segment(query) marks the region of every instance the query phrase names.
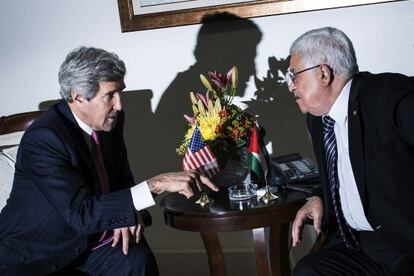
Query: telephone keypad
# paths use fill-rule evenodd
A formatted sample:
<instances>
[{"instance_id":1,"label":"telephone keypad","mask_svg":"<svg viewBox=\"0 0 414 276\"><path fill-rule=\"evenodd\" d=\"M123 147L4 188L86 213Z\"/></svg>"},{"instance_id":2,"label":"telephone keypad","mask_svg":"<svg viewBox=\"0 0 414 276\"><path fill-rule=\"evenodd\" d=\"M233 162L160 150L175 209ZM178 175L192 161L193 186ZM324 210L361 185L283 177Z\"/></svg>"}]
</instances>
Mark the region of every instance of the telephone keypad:
<instances>
[{"instance_id":1,"label":"telephone keypad","mask_svg":"<svg viewBox=\"0 0 414 276\"><path fill-rule=\"evenodd\" d=\"M297 183L314 182L319 180L319 172L317 168L311 160L307 158L303 158L298 154L293 154L289 156L279 157L279 161L278 159L274 160L276 164L284 175L285 180L288 183ZM283 161L280 159L284 159Z\"/></svg>"}]
</instances>

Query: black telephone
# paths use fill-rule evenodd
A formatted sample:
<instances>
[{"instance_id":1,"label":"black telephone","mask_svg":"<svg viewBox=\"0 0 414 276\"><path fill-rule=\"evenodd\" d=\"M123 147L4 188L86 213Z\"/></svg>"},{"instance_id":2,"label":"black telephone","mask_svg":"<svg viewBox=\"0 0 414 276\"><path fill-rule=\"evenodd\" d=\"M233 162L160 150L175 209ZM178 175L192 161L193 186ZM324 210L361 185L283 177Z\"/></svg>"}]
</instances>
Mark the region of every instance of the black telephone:
<instances>
[{"instance_id":1,"label":"black telephone","mask_svg":"<svg viewBox=\"0 0 414 276\"><path fill-rule=\"evenodd\" d=\"M292 184L313 184L319 182L319 171L317 167L313 161L308 158L304 158L297 153L280 156L271 158L272 168L272 173L273 183L277 185L284 185L284 186Z\"/></svg>"}]
</instances>

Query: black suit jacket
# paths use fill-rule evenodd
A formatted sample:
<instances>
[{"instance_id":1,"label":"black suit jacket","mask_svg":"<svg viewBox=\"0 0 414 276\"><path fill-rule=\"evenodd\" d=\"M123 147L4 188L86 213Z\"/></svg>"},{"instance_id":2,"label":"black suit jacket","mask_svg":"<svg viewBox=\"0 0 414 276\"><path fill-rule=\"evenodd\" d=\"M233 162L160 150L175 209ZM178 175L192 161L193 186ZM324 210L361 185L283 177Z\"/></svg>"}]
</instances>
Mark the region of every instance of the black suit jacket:
<instances>
[{"instance_id":1,"label":"black suit jacket","mask_svg":"<svg viewBox=\"0 0 414 276\"><path fill-rule=\"evenodd\" d=\"M120 112L117 125L113 131L100 134L102 151L110 182L111 193L97 196L98 179L83 132L76 123L67 103L61 102L50 108L43 116L33 123L23 136L18 152L14 182L10 197L0 216L0 265L20 266L19 270L26 268L36 275L49 273L66 265L88 248L88 239L104 230L136 225L135 211L130 190L126 189L134 184L133 177L130 171L123 136L124 113Z\"/></svg>"},{"instance_id":2,"label":"black suit jacket","mask_svg":"<svg viewBox=\"0 0 414 276\"><path fill-rule=\"evenodd\" d=\"M366 216L373 229L379 233L390 246L414 258L414 174L414 78L396 74L387 73L375 75L366 72L357 74L353 79L348 106L349 154L357 186ZM321 117L308 115L308 124L312 137L314 149L321 172L322 194L325 210L325 224L330 228L335 228L333 220L333 211L330 200L323 146Z\"/></svg>"}]
</instances>

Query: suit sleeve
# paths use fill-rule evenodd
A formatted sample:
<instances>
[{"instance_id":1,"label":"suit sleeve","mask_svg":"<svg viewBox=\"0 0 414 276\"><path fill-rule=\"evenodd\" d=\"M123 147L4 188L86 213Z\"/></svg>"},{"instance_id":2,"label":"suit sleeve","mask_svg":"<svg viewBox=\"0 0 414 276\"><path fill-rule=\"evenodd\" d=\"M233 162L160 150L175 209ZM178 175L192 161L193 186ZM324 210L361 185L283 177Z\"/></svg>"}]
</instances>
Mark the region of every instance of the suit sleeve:
<instances>
[{"instance_id":1,"label":"suit sleeve","mask_svg":"<svg viewBox=\"0 0 414 276\"><path fill-rule=\"evenodd\" d=\"M56 212L60 214L67 224L81 233L86 235L107 229L111 229L133 225L136 223L131 194L129 189L122 190L109 194L97 196L93 196L89 186L94 184L87 183L88 179L85 179L85 170L88 170L67 143L52 129L38 127L26 132L24 139L20 145L21 157L21 169L27 177L29 182L36 186Z\"/></svg>"}]
</instances>

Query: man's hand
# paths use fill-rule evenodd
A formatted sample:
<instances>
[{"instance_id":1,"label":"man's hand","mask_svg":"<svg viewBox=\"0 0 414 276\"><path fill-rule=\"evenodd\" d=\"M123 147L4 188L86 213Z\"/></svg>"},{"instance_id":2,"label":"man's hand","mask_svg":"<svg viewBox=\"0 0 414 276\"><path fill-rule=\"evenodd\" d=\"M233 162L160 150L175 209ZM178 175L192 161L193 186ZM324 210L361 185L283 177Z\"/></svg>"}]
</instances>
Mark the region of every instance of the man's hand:
<instances>
[{"instance_id":1,"label":"man's hand","mask_svg":"<svg viewBox=\"0 0 414 276\"><path fill-rule=\"evenodd\" d=\"M140 224L136 226L126 227L114 229L112 247L115 247L122 238L122 249L125 256L126 254L127 256L130 243L139 243L140 240L143 232L144 226Z\"/></svg>"},{"instance_id":2,"label":"man's hand","mask_svg":"<svg viewBox=\"0 0 414 276\"><path fill-rule=\"evenodd\" d=\"M201 192L203 184L205 185L214 191L219 191L218 187L213 184L208 178L194 171L183 171L181 172L174 172L161 174L154 177L148 180L147 181L149 189L154 193L159 194L166 191L169 192L177 192L184 195L188 198L192 197L194 193L192 188L195 184Z\"/></svg>"},{"instance_id":3,"label":"man's hand","mask_svg":"<svg viewBox=\"0 0 414 276\"><path fill-rule=\"evenodd\" d=\"M301 236L304 224L307 219L313 220L313 224L314 228L318 234L320 233L323 214L323 206L321 198L316 196L312 196L307 202L297 213L294 221L292 227L292 243L293 247L299 244L301 240Z\"/></svg>"}]
</instances>

